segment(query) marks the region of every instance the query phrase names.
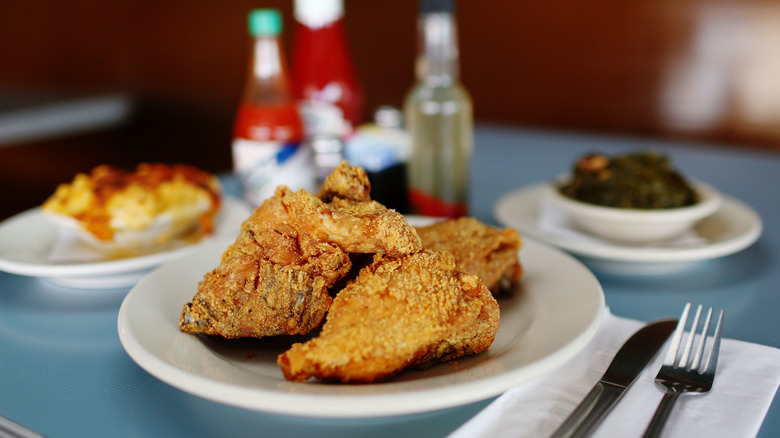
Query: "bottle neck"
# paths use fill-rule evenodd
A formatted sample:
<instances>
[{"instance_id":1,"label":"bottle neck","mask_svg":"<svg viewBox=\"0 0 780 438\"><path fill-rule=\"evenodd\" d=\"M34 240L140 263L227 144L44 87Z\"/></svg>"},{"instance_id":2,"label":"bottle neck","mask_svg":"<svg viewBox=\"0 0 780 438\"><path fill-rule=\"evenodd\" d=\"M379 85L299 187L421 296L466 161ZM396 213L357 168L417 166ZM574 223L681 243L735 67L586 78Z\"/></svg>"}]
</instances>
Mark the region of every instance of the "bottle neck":
<instances>
[{"instance_id":1,"label":"bottle neck","mask_svg":"<svg viewBox=\"0 0 780 438\"><path fill-rule=\"evenodd\" d=\"M284 74L284 62L279 40L275 37L271 36L260 36L254 38L252 52L252 74L255 79L260 80L267 80Z\"/></svg>"},{"instance_id":2,"label":"bottle neck","mask_svg":"<svg viewBox=\"0 0 780 438\"><path fill-rule=\"evenodd\" d=\"M253 39L252 43L250 63L250 82L246 90L245 101L253 103L278 104L285 103L290 100L290 87L287 70L286 60L280 40L277 36L258 36Z\"/></svg>"},{"instance_id":3,"label":"bottle neck","mask_svg":"<svg viewBox=\"0 0 780 438\"><path fill-rule=\"evenodd\" d=\"M450 85L458 81L459 71L459 60L457 36L457 27L453 15L449 13L437 13L423 13L418 20L418 55L416 63L416 75L418 80L434 86L445 86Z\"/></svg>"}]
</instances>

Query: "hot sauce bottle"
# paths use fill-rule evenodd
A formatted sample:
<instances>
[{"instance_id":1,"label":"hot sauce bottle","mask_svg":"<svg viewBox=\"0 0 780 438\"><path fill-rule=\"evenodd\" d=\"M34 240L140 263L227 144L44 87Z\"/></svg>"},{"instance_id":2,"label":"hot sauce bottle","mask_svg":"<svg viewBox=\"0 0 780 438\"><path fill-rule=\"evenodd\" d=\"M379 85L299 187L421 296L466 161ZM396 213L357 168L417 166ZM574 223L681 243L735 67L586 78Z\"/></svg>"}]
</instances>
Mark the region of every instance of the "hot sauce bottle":
<instances>
[{"instance_id":1,"label":"hot sauce bottle","mask_svg":"<svg viewBox=\"0 0 780 438\"><path fill-rule=\"evenodd\" d=\"M284 184L295 190L302 188L314 190L314 181L309 150L302 144L303 134L303 124L292 92L280 36L282 31L282 20L279 11L272 9L258 9L250 12L248 19L248 30L252 39L248 77L234 126L234 138L232 147L234 170L242 185L244 196L253 206L257 206L272 195L277 185Z\"/></svg>"}]
</instances>

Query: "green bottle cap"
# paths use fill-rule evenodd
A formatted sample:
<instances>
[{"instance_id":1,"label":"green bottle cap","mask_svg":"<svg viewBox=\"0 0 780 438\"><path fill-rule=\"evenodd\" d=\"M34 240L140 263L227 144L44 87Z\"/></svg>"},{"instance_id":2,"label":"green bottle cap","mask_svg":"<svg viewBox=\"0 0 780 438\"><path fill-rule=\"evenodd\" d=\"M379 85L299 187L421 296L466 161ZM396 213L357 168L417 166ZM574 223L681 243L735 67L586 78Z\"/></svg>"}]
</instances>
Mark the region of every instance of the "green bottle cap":
<instances>
[{"instance_id":1,"label":"green bottle cap","mask_svg":"<svg viewBox=\"0 0 780 438\"><path fill-rule=\"evenodd\" d=\"M250 35L254 37L259 36L276 36L280 34L282 30L282 18L280 12L275 9L256 9L251 11L250 12L248 18L248 30Z\"/></svg>"}]
</instances>

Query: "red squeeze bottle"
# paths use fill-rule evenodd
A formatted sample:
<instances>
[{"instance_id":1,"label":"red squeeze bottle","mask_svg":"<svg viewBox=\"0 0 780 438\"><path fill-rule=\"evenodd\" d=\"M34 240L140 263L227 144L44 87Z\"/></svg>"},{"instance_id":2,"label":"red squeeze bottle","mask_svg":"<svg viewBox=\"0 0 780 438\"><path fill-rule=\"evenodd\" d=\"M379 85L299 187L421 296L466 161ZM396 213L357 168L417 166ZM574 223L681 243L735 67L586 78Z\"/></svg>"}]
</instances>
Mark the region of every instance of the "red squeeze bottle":
<instances>
[{"instance_id":1,"label":"red squeeze bottle","mask_svg":"<svg viewBox=\"0 0 780 438\"><path fill-rule=\"evenodd\" d=\"M344 0L295 0L295 42L292 57L292 66L291 71L295 97L298 99L305 129L305 135L310 138L320 135L336 134L346 138L363 120L363 93L352 60L347 41L344 25ZM340 117L344 122L342 126L334 128L331 123L324 127L320 119L332 119L333 111L338 111ZM327 132L335 129L342 132ZM323 112L331 114L322 116Z\"/></svg>"},{"instance_id":2,"label":"red squeeze bottle","mask_svg":"<svg viewBox=\"0 0 780 438\"><path fill-rule=\"evenodd\" d=\"M234 125L234 137L232 149L235 173L242 185L245 198L255 207L272 195L277 185L284 184L295 190L302 188L313 191L314 185L310 153L302 143L303 135L303 125L292 93L280 37L282 29L281 14L275 9L259 9L249 12L249 31L252 41L248 78Z\"/></svg>"}]
</instances>

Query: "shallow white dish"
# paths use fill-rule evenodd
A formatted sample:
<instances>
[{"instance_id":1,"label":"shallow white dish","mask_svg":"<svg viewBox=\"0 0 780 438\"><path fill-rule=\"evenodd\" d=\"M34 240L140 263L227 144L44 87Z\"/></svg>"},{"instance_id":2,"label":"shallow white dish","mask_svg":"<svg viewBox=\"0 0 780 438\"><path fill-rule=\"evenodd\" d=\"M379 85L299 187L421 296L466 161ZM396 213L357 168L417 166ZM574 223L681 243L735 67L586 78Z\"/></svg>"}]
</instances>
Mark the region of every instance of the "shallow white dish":
<instances>
[{"instance_id":1,"label":"shallow white dish","mask_svg":"<svg viewBox=\"0 0 780 438\"><path fill-rule=\"evenodd\" d=\"M644 244L660 242L676 238L691 230L696 223L715 212L720 207L721 196L715 189L701 182L692 182L700 197L699 203L689 206L665 209L632 209L609 207L586 203L568 197L559 192L553 184L549 184L543 195L568 215L572 222L588 232L605 239L624 244Z\"/></svg>"},{"instance_id":2,"label":"shallow white dish","mask_svg":"<svg viewBox=\"0 0 780 438\"><path fill-rule=\"evenodd\" d=\"M387 383L357 385L286 381L276 362L277 355L289 348L292 341L288 338L234 340L190 335L179 331L178 322L183 305L191 300L204 273L216 267L223 252L231 240L213 241L193 253L164 265L139 282L126 297L119 311L118 328L121 343L132 359L152 375L177 388L207 399L243 408L298 416L344 418L388 416L422 412L456 406L496 396L511 387L551 371L578 353L595 334L603 318L604 296L598 281L580 262L558 250L527 239L520 253L525 274L511 297L500 299L501 325L494 342L484 354L461 358L424 370L408 370Z\"/></svg>"},{"instance_id":3,"label":"shallow white dish","mask_svg":"<svg viewBox=\"0 0 780 438\"><path fill-rule=\"evenodd\" d=\"M215 219L214 233L199 242L175 241L152 252L141 252L119 258L108 256L103 252L81 241L74 232L54 225L38 207L11 217L0 224L0 270L16 274L46 278L58 284L70 287L86 289L106 289L132 286L153 268L164 262L181 256L212 239L224 236L235 237L239 231L241 223L251 214L251 210L245 202L235 198L223 197L222 207Z\"/></svg>"},{"instance_id":4,"label":"shallow white dish","mask_svg":"<svg viewBox=\"0 0 780 438\"><path fill-rule=\"evenodd\" d=\"M524 236L530 236L563 249L582 258L589 266L607 272L634 275L650 275L670 273L686 269L695 263L732 254L747 248L759 238L763 228L761 218L751 207L732 197L722 194L720 208L713 214L700 222L693 229L694 239L663 245L623 245L579 233L574 230L553 230L542 226L539 219L543 208L556 208L545 200L545 191L550 188L548 183L540 183L515 190L501 197L494 207L495 217L501 225L516 227Z\"/></svg>"}]
</instances>

